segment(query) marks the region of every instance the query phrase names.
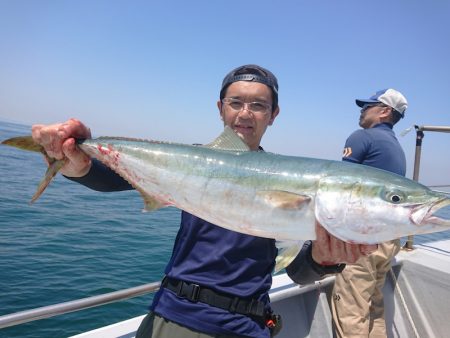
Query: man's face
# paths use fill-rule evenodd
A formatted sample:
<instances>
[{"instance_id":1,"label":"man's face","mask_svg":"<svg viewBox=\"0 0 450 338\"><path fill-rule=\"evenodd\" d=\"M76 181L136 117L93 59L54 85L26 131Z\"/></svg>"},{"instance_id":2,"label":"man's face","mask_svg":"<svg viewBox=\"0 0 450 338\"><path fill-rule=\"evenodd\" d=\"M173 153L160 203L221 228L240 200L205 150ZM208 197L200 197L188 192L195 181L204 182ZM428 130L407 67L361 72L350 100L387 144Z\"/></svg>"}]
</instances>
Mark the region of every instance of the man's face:
<instances>
[{"instance_id":1,"label":"man's face","mask_svg":"<svg viewBox=\"0 0 450 338\"><path fill-rule=\"evenodd\" d=\"M389 113L389 111L387 111L387 107L378 105L376 104L367 104L361 109L361 113L359 121L359 124L362 128L367 129L371 128L375 125L382 122L382 118L387 117L386 112Z\"/></svg>"},{"instance_id":2,"label":"man's face","mask_svg":"<svg viewBox=\"0 0 450 338\"><path fill-rule=\"evenodd\" d=\"M252 110L253 107L272 105L272 93L270 87L258 82L242 81L238 81L231 84L226 90L224 98L231 98L238 103L231 104L218 101L218 106L222 120L224 121L224 125L228 126L234 130L245 142L249 146L251 150L258 150L262 137L265 132L267 127L272 124L279 112L278 106L273 112L271 108L265 110L258 109ZM245 104L241 109L237 109L239 102L244 103L249 103L253 102L257 105L251 105Z\"/></svg>"}]
</instances>

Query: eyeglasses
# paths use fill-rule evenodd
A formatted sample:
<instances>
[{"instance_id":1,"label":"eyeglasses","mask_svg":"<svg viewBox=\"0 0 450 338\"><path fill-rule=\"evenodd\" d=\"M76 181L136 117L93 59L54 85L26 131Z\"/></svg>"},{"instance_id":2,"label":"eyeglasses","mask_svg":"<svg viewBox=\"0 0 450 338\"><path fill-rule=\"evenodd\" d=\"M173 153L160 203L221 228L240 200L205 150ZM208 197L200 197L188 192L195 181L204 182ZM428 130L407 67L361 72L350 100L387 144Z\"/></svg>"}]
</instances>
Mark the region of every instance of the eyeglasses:
<instances>
[{"instance_id":1,"label":"eyeglasses","mask_svg":"<svg viewBox=\"0 0 450 338\"><path fill-rule=\"evenodd\" d=\"M262 114L266 114L271 111L272 106L269 104L265 102L258 101L250 102L245 102L238 99L232 98L226 98L222 99L222 104L227 104L231 109L237 112L244 110L242 109L247 109L247 110L252 112L253 113Z\"/></svg>"},{"instance_id":2,"label":"eyeglasses","mask_svg":"<svg viewBox=\"0 0 450 338\"><path fill-rule=\"evenodd\" d=\"M380 104L364 104L360 111L362 113L363 113L369 109L373 107L387 107L386 105Z\"/></svg>"}]
</instances>

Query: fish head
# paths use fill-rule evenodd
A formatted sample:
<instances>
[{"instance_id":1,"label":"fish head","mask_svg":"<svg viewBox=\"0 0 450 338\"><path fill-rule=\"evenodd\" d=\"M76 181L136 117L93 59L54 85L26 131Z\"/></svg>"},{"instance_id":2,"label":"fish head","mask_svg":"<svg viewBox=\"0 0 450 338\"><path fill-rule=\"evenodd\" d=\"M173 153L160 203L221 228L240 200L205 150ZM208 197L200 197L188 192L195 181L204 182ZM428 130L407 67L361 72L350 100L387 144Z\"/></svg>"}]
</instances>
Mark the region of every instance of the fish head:
<instances>
[{"instance_id":1,"label":"fish head","mask_svg":"<svg viewBox=\"0 0 450 338\"><path fill-rule=\"evenodd\" d=\"M322 179L319 185L315 201L315 215L319 223L335 236L345 241L354 243L371 244L379 243L410 235L420 234L450 230L450 208L448 208L447 216L442 212L443 208L450 206L450 200L445 194L434 191L416 182L398 175L382 171L377 171L374 176L343 176L337 177L329 176Z\"/></svg>"}]
</instances>

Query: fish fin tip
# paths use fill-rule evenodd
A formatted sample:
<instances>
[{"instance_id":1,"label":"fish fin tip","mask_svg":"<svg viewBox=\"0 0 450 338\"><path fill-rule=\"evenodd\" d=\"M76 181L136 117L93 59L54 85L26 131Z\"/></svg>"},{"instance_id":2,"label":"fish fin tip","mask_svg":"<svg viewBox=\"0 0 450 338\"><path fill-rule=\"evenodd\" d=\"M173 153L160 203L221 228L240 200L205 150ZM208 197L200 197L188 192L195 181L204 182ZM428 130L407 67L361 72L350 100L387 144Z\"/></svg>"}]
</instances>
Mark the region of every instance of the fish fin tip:
<instances>
[{"instance_id":1,"label":"fish fin tip","mask_svg":"<svg viewBox=\"0 0 450 338\"><path fill-rule=\"evenodd\" d=\"M161 202L157 199L144 193L141 193L142 196L144 201L144 207L143 211L146 212L150 212L155 211L166 207L169 205L165 205L167 204Z\"/></svg>"},{"instance_id":2,"label":"fish fin tip","mask_svg":"<svg viewBox=\"0 0 450 338\"><path fill-rule=\"evenodd\" d=\"M233 129L226 125L223 131L214 141L210 143L205 145L204 147L222 150L233 151L250 151L250 149L246 143L239 137Z\"/></svg>"},{"instance_id":3,"label":"fish fin tip","mask_svg":"<svg viewBox=\"0 0 450 338\"><path fill-rule=\"evenodd\" d=\"M276 264L275 263L274 273L276 273L287 267L297 256L301 250L303 245L304 241L276 241L276 245L278 249L278 253L275 260Z\"/></svg>"},{"instance_id":4,"label":"fish fin tip","mask_svg":"<svg viewBox=\"0 0 450 338\"><path fill-rule=\"evenodd\" d=\"M145 202L143 211L146 212L152 212L166 207L166 205L151 203L146 203Z\"/></svg>"}]
</instances>

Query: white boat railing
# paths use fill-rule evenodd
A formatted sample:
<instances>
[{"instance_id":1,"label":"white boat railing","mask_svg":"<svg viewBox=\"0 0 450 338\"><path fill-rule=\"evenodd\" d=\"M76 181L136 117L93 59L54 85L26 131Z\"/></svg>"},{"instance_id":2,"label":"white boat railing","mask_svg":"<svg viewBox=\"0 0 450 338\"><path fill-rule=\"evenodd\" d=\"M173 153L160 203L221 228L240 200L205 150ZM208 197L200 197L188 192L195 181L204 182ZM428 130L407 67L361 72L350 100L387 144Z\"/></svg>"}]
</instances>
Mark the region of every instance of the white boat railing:
<instances>
[{"instance_id":1,"label":"white boat railing","mask_svg":"<svg viewBox=\"0 0 450 338\"><path fill-rule=\"evenodd\" d=\"M160 282L155 282L131 288L104 294L80 299L37 308L6 315L0 316L0 329L42 319L50 318L72 312L80 311L86 309L111 303L139 296L157 291L160 286ZM271 302L275 302L287 298L300 294L306 293L315 290L319 290L329 285L334 281L334 277L328 277L313 284L300 286L291 281L279 287L273 287L270 291L270 296Z\"/></svg>"},{"instance_id":2,"label":"white boat railing","mask_svg":"<svg viewBox=\"0 0 450 338\"><path fill-rule=\"evenodd\" d=\"M160 286L160 282L154 282L126 289L104 294L66 302L56 304L28 310L23 311L6 315L0 316L0 329L25 323L33 321L52 317L68 313L82 310L118 301L140 296L158 290Z\"/></svg>"}]
</instances>

